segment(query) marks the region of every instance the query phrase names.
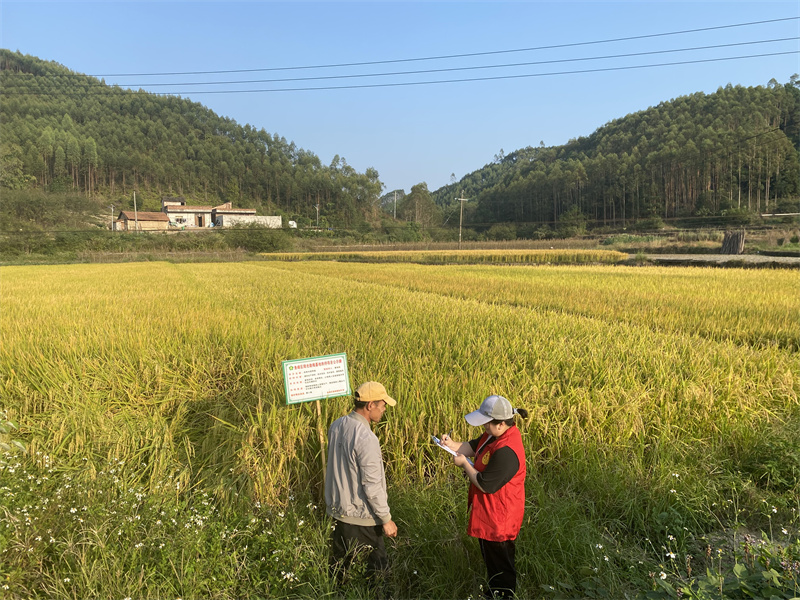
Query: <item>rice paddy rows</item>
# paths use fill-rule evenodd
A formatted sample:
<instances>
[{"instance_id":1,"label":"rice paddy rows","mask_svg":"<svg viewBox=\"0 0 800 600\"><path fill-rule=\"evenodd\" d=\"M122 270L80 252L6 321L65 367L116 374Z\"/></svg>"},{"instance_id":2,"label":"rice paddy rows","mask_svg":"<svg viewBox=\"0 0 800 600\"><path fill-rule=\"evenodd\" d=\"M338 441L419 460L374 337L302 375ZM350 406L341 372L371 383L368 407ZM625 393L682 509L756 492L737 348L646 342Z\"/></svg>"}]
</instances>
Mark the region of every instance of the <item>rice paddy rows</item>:
<instances>
[{"instance_id":1,"label":"rice paddy rows","mask_svg":"<svg viewBox=\"0 0 800 600\"><path fill-rule=\"evenodd\" d=\"M550 310L608 320L625 322L688 335L692 334L749 345L780 345L795 351L800 350L800 300L800 275L793 271L690 268L668 269L653 267L628 268L591 266L587 267L574 266L557 269L518 267L503 269L483 265L463 266L426 266L402 264L339 264L334 268L324 262L311 262L306 264L286 263L283 267L345 280L349 279L461 298L469 298L492 304L506 304L540 310Z\"/></svg>"},{"instance_id":2,"label":"rice paddy rows","mask_svg":"<svg viewBox=\"0 0 800 600\"><path fill-rule=\"evenodd\" d=\"M614 279L617 274L572 269L495 271L472 267L454 272L436 267L424 274L418 267L302 264L279 267L261 264L223 265L126 265L115 267L72 267L69 279L58 276L65 268L47 268L14 284L14 269L4 273L4 385L7 399L16 399L20 413L54 418L65 429L60 413L91 399L115 411L141 413L143 424L153 419L151 408L174 426L174 417L195 403L221 398L272 408L283 404L280 360L347 351L353 382L368 378L386 381L407 407L387 433L388 450L400 456L409 445L424 444L429 431L459 420L458 416L489 390L501 392L550 418L536 419L543 432L559 431L559 439L592 439L604 445L609 437L641 437L655 418L657 435L669 435L670 426L716 430L735 412L765 419L796 401L798 356L774 346L752 347L695 338L703 324L681 322L680 315L698 308L699 297L709 298L710 308L697 310L709 325L721 311L737 313L747 338L764 339L763 322L786 323L792 302L779 290L764 294L773 302L755 301L756 293L725 296L725 301L715 300L710 290L720 284L697 276L681 285L701 288L689 297L662 283L661 292L653 289L653 270L612 288L602 278ZM673 327L662 335L635 323L626 313L638 311ZM568 297L583 308L576 311L542 311L535 299L549 297L550 307L567 306ZM97 442L88 431L73 438L70 449ZM416 287L436 288L436 293L408 291ZM655 303L644 306L649 291L655 294ZM588 312L594 319L576 318L575 312ZM333 412L341 402L329 402L325 408ZM684 300L675 311L676 295ZM394 468L410 463L406 456ZM717 325L720 338L728 330ZM279 488L290 483L280 477ZM733 299L740 303L724 310Z\"/></svg>"},{"instance_id":3,"label":"rice paddy rows","mask_svg":"<svg viewBox=\"0 0 800 600\"><path fill-rule=\"evenodd\" d=\"M407 531L435 531L435 525L413 520L438 511L442 489L461 488L452 470L428 442L430 433L454 429L456 439L474 435L462 419L487 393L501 393L533 415L522 427L531 470L527 492L532 502L520 541L532 588L569 574L570 564L591 558L586 539L618 533L627 540L665 532L651 515L671 514L676 523L707 529L726 516L729 499L753 515L765 500L790 509L798 487L790 482L791 464L764 460L765 453L793 447L800 418L800 357L797 352L797 275L783 272L609 267L542 267L532 268L262 262L225 264L141 264L3 268L0 304L0 397L31 448L67 463L88 464L82 475L90 481L112 460L125 463L126 480L156 494L165 481L184 494L208 493L218 502L287 506L289 497L319 498L321 475L318 424L312 405L284 406L281 360L347 352L352 384L369 379L381 380L399 403L379 429L397 515ZM349 409L349 398L323 401L322 428Z\"/></svg>"}]
</instances>

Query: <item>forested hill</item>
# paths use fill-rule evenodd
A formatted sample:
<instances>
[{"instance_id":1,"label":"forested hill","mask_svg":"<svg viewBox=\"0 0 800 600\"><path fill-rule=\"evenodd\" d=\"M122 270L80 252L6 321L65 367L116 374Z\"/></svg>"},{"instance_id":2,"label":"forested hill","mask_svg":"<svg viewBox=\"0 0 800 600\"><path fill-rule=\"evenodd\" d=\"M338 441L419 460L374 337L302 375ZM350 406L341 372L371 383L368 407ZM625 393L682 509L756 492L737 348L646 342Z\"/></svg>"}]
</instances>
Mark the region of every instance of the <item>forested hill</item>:
<instances>
[{"instance_id":1,"label":"forested hill","mask_svg":"<svg viewBox=\"0 0 800 600\"><path fill-rule=\"evenodd\" d=\"M329 166L284 138L220 116L200 104L181 98L123 89L50 62L0 48L0 124L0 188L36 187L45 190L100 195L123 207L136 189L145 209L158 209L161 195L180 195L202 205L232 201L235 207L254 207L261 214L280 214L309 225L315 222L319 206L320 225L350 228L379 223L382 185L374 168L360 174L337 155ZM671 100L611 122L591 134L558 147L530 146L504 155L502 150L492 163L431 194L439 208L456 207L456 197L466 197L465 223L556 224L567 216L616 226L635 219L725 215L737 212L797 212L800 189L800 81L794 76L784 86L773 80L763 87L727 86L710 95L699 93ZM402 210L403 192L398 200L398 216L419 220L419 211Z\"/></svg>"},{"instance_id":2,"label":"forested hill","mask_svg":"<svg viewBox=\"0 0 800 600\"><path fill-rule=\"evenodd\" d=\"M502 150L494 162L433 193L434 201L441 206L453 205L461 193L468 199L469 222L557 223L565 213L608 225L617 225L633 219L723 215L738 212L797 211L800 190L798 152L800 140L800 82L795 74L785 86L773 80L764 87L727 86L710 95L699 93L675 99L610 122L587 137L556 147L528 147L503 156Z\"/></svg>"},{"instance_id":3,"label":"forested hill","mask_svg":"<svg viewBox=\"0 0 800 600\"><path fill-rule=\"evenodd\" d=\"M200 104L184 99L107 86L102 80L76 73L58 64L0 48L0 74L2 138L0 142L0 186L11 188L34 185L49 191L76 191L126 199L134 189L153 204L163 195L182 195L204 205L232 201L235 207L254 207L262 214L280 213L310 224L320 204L321 223L351 228L377 219L382 185L374 168L360 174L337 156L330 165L323 165L315 154L296 147L284 138L220 116Z\"/></svg>"}]
</instances>

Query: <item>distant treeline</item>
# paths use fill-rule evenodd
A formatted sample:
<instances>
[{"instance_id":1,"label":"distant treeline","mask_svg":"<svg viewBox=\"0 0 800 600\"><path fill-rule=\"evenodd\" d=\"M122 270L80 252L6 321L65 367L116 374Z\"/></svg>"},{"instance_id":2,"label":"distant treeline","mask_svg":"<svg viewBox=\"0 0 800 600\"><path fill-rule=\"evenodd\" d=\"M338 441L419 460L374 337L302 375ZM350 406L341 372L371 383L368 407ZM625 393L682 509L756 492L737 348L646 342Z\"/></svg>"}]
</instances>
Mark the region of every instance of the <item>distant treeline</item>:
<instances>
[{"instance_id":1,"label":"distant treeline","mask_svg":"<svg viewBox=\"0 0 800 600\"><path fill-rule=\"evenodd\" d=\"M470 198L464 207L470 222L559 222L563 216L579 214L592 222L616 226L634 219L721 215L739 212L798 211L800 126L800 82L795 74L785 86L772 79L766 87L727 86L710 95L699 93L675 99L607 123L592 134L558 147L528 147L505 155L501 149L492 163L431 194L436 205L457 211L457 197Z\"/></svg>"},{"instance_id":2,"label":"distant treeline","mask_svg":"<svg viewBox=\"0 0 800 600\"><path fill-rule=\"evenodd\" d=\"M375 168L360 174L337 155L330 165L322 165L317 155L298 148L284 138L220 116L200 104L172 96L163 96L106 85L104 81L73 72L59 64L0 49L0 73L2 137L0 152L0 186L14 189L34 185L53 192L79 191L90 195L99 191L110 197L129 195L135 188L157 198L162 195L181 195L213 204L231 200L236 207L256 207L261 214L279 213L311 223L319 210L321 224L354 227L377 217L382 186Z\"/></svg>"},{"instance_id":3,"label":"distant treeline","mask_svg":"<svg viewBox=\"0 0 800 600\"><path fill-rule=\"evenodd\" d=\"M34 57L0 49L0 124L0 188L32 189L105 198L121 209L132 208L132 190L140 194L139 210L159 210L161 195L181 195L196 203L215 204L230 201L237 207L256 208L259 214L280 214L304 226L365 231L396 228L392 215L414 226L408 234L418 238L438 228L458 228L461 223L478 231L503 226L510 236L541 237L558 230L569 235L593 226L622 227L634 221L656 224L689 217L727 219L763 212L797 212L800 189L800 82L795 74L785 86L772 79L765 87L727 86L712 94L699 93L671 100L613 121L589 135L557 147L531 146L505 154L501 149L492 163L438 190L430 192L424 182L383 196L378 172L371 168L360 174L337 155L329 166L285 138L219 116L200 104L181 98L124 89Z\"/></svg>"}]
</instances>

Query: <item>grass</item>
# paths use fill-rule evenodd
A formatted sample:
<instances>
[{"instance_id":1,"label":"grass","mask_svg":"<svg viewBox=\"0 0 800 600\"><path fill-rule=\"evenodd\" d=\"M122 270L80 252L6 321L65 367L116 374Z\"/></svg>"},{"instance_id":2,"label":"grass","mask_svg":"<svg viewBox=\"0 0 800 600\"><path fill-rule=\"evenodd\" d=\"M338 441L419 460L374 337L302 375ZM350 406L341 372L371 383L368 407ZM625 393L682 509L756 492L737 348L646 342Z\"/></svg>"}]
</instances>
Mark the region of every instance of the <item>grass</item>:
<instances>
[{"instance_id":1,"label":"grass","mask_svg":"<svg viewBox=\"0 0 800 600\"><path fill-rule=\"evenodd\" d=\"M360 264L304 261L213 264L142 264L3 267L0 303L0 397L8 418L20 427L0 435L25 441L28 452L10 451L0 465L0 573L7 597L335 597L326 575L328 519L321 513L322 476L316 414L313 405L285 406L280 360L347 352L352 382L379 379L399 402L378 429L387 465L390 504L401 535L389 548L394 567L390 578L398 597L462 598L479 596L483 570L476 542L464 534L466 483L429 441L429 433L453 430L457 440L477 435L462 419L489 392L501 393L532 413L521 425L529 463L526 518L519 540L520 593L529 598L553 590L601 588L615 598L665 590L658 583L690 586L661 550L668 547L681 565L691 553L696 574L716 565L703 554L706 544L733 554L735 530L763 530L786 549L799 542L800 428L797 274L792 271L477 265ZM322 428L349 409L348 398L322 402ZM371 591L355 578L342 595L369 598Z\"/></svg>"}]
</instances>

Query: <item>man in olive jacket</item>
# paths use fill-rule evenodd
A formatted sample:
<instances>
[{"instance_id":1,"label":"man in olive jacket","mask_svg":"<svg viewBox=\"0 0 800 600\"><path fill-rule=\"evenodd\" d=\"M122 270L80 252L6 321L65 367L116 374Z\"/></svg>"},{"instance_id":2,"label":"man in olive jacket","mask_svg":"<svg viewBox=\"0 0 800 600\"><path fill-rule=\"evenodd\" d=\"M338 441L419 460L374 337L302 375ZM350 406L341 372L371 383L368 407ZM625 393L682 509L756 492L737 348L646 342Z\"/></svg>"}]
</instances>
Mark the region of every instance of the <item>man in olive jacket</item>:
<instances>
[{"instance_id":1,"label":"man in olive jacket","mask_svg":"<svg viewBox=\"0 0 800 600\"><path fill-rule=\"evenodd\" d=\"M398 528L392 519L388 503L384 467L379 441L370 426L380 421L387 406L396 406L396 400L388 396L384 386L376 382L366 382L354 392L354 410L331 424L328 434L328 459L325 482L325 498L328 514L336 520L332 535L331 572L339 583L353 559L357 546L368 546L372 548L367 560L367 572L370 579L389 565L383 536L396 537Z\"/></svg>"}]
</instances>

